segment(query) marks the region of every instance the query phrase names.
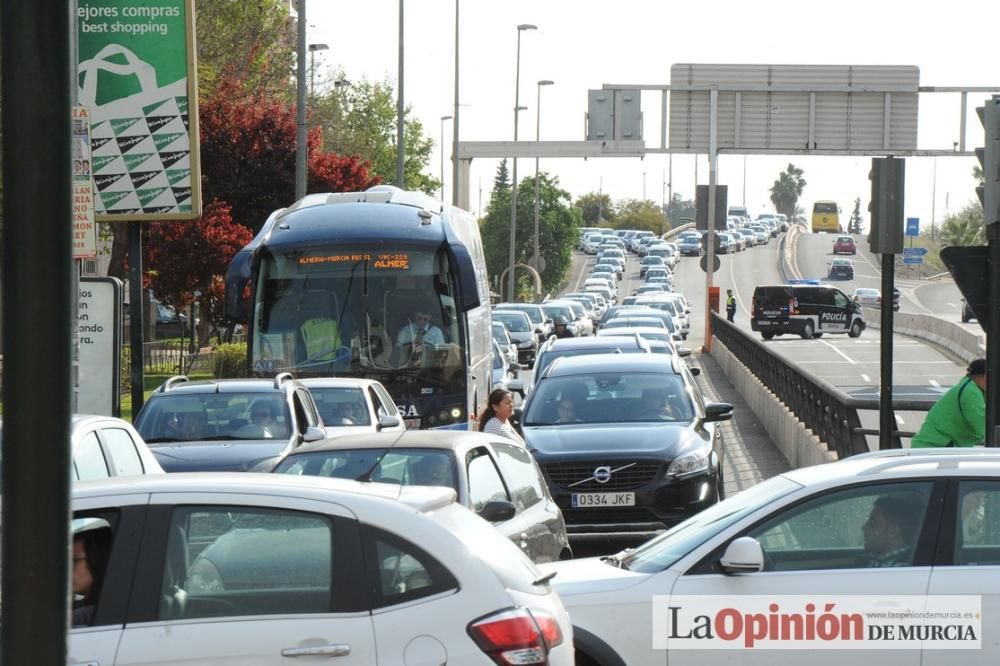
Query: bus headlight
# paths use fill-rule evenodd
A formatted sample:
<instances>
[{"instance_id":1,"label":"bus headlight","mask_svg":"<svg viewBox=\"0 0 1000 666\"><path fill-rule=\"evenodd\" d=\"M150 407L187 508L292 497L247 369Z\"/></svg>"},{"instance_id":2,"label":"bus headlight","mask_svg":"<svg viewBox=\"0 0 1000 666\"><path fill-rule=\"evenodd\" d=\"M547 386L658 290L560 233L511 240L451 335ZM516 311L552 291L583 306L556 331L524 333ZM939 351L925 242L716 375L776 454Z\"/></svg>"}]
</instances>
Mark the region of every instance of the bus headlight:
<instances>
[{"instance_id":1,"label":"bus headlight","mask_svg":"<svg viewBox=\"0 0 1000 666\"><path fill-rule=\"evenodd\" d=\"M684 476L705 471L708 467L709 459L709 452L694 452L680 457L674 460L670 465L667 472L667 476Z\"/></svg>"},{"instance_id":2,"label":"bus headlight","mask_svg":"<svg viewBox=\"0 0 1000 666\"><path fill-rule=\"evenodd\" d=\"M462 409L458 407L453 407L450 412L450 417L451 415L452 420L457 421L462 417Z\"/></svg>"}]
</instances>

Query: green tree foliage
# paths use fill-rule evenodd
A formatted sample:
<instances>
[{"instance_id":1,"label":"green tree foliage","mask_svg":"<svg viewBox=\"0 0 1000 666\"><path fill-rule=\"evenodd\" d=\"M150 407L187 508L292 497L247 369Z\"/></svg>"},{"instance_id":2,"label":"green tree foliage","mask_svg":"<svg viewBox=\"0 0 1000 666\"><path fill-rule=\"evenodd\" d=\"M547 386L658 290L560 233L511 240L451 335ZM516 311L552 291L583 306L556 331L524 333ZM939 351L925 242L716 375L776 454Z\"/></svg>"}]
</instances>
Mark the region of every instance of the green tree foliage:
<instances>
[{"instance_id":1,"label":"green tree foliage","mask_svg":"<svg viewBox=\"0 0 1000 666\"><path fill-rule=\"evenodd\" d=\"M785 171L781 172L778 178L770 189L770 199L778 213L785 214L789 220L795 219L797 211L797 203L807 183L803 177L805 171L789 163Z\"/></svg>"},{"instance_id":2,"label":"green tree foliage","mask_svg":"<svg viewBox=\"0 0 1000 666\"><path fill-rule=\"evenodd\" d=\"M288 4L283 0L196 0L196 19L199 92L201 96L207 96L214 92L222 80L238 80L241 86L230 91L252 95L268 94L281 96L288 101L295 97L294 78L290 75L295 65L295 37L289 17Z\"/></svg>"},{"instance_id":3,"label":"green tree foliage","mask_svg":"<svg viewBox=\"0 0 1000 666\"><path fill-rule=\"evenodd\" d=\"M494 180L493 193L493 197L504 194L509 195L510 189L510 174L507 165L507 161L505 157L497 167L497 171Z\"/></svg>"},{"instance_id":4,"label":"green tree foliage","mask_svg":"<svg viewBox=\"0 0 1000 666\"><path fill-rule=\"evenodd\" d=\"M555 291L563 281L570 265L573 248L577 240L577 230L583 223L580 211L570 206L570 194L558 187L558 179L542 172L539 177L539 245L546 265L541 274L543 291ZM508 267L510 234L510 195L495 182L494 196L481 223L481 229L488 270L491 277L498 277ZM535 187L533 176L522 181L518 190L517 207L517 229L515 249L516 263L527 263L533 252ZM518 271L518 291L531 290L531 282L526 272Z\"/></svg>"},{"instance_id":5,"label":"green tree foliage","mask_svg":"<svg viewBox=\"0 0 1000 666\"><path fill-rule=\"evenodd\" d=\"M862 229L861 227L863 219L861 215L861 202L860 197L855 199L854 206L848 225L848 233L853 234L862 234Z\"/></svg>"},{"instance_id":6,"label":"green tree foliage","mask_svg":"<svg viewBox=\"0 0 1000 666\"><path fill-rule=\"evenodd\" d=\"M609 195L596 192L590 192L579 197L574 204L576 208L580 209L583 217L584 226L614 226L615 208Z\"/></svg>"},{"instance_id":7,"label":"green tree foliage","mask_svg":"<svg viewBox=\"0 0 1000 666\"><path fill-rule=\"evenodd\" d=\"M357 155L370 162L372 173L387 183L394 183L396 172L396 126L397 120L396 99L392 83L363 81L349 85L334 86L322 94L317 92L311 104L311 122L322 129L324 147L333 152L344 155ZM437 195L441 184L439 180L425 172L430 163L433 140L425 136L422 123L413 117L412 108L406 107L404 114L404 188Z\"/></svg>"},{"instance_id":8,"label":"green tree foliage","mask_svg":"<svg viewBox=\"0 0 1000 666\"><path fill-rule=\"evenodd\" d=\"M627 199L619 202L616 207L617 211L614 222L614 228L623 229L648 230L658 235L664 233L671 228L661 207L653 201L645 200L635 200Z\"/></svg>"},{"instance_id":9,"label":"green tree foliage","mask_svg":"<svg viewBox=\"0 0 1000 666\"><path fill-rule=\"evenodd\" d=\"M685 218L689 218L692 222L696 216L695 201L683 199L680 194L673 194L673 198L668 204L666 214L669 224L673 227L688 223Z\"/></svg>"},{"instance_id":10,"label":"green tree foliage","mask_svg":"<svg viewBox=\"0 0 1000 666\"><path fill-rule=\"evenodd\" d=\"M957 213L946 217L940 228L940 239L944 245L964 246L973 245L984 245L986 241L986 233L982 208L976 200L967 204Z\"/></svg>"}]
</instances>

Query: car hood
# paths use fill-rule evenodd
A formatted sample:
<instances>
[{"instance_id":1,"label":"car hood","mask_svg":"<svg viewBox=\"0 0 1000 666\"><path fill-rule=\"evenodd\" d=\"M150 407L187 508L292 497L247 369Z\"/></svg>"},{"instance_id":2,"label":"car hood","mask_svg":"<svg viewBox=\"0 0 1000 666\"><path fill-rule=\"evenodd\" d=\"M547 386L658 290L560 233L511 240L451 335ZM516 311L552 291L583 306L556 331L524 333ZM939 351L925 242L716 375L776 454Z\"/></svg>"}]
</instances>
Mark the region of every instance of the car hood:
<instances>
[{"instance_id":1,"label":"car hood","mask_svg":"<svg viewBox=\"0 0 1000 666\"><path fill-rule=\"evenodd\" d=\"M610 592L627 588L642 583L648 579L648 575L630 571L608 564L598 557L585 558L547 563L536 565L545 575L556 573L550 583L560 596L571 596L579 594L588 594Z\"/></svg>"},{"instance_id":2,"label":"car hood","mask_svg":"<svg viewBox=\"0 0 1000 666\"><path fill-rule=\"evenodd\" d=\"M648 455L670 460L691 449L705 445L710 439L707 431L698 432L689 423L666 423L643 422L624 424L576 424L545 426L527 426L523 428L527 444L536 451L536 457L540 463L567 457L593 457L596 453L608 458L631 457L638 455Z\"/></svg>"},{"instance_id":3,"label":"car hood","mask_svg":"<svg viewBox=\"0 0 1000 666\"><path fill-rule=\"evenodd\" d=\"M286 438L272 440L243 440L167 443L151 444L150 448L160 464L166 472L214 471L249 471L267 460L277 457L283 453L290 443Z\"/></svg>"}]
</instances>

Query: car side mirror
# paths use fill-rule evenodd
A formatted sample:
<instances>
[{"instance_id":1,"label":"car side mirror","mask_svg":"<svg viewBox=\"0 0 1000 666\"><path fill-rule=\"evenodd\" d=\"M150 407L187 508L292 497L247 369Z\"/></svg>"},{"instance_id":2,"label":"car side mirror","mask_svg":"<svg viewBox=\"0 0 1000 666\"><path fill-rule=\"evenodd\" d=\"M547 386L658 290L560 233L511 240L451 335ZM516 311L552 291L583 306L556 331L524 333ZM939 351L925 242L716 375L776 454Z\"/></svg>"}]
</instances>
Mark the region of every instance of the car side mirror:
<instances>
[{"instance_id":1,"label":"car side mirror","mask_svg":"<svg viewBox=\"0 0 1000 666\"><path fill-rule=\"evenodd\" d=\"M308 427L303 435L302 440L304 443L317 441L327 438L327 433L322 428L313 426Z\"/></svg>"},{"instance_id":2,"label":"car side mirror","mask_svg":"<svg viewBox=\"0 0 1000 666\"><path fill-rule=\"evenodd\" d=\"M512 371L516 372L522 370L522 366L518 363L514 362L509 364L509 369Z\"/></svg>"},{"instance_id":3,"label":"car side mirror","mask_svg":"<svg viewBox=\"0 0 1000 666\"><path fill-rule=\"evenodd\" d=\"M494 523L508 520L514 517L516 513L516 508L511 502L504 500L495 500L489 502L476 514L488 522Z\"/></svg>"},{"instance_id":4,"label":"car side mirror","mask_svg":"<svg viewBox=\"0 0 1000 666\"><path fill-rule=\"evenodd\" d=\"M729 544L719 561L720 567L725 574L742 574L762 571L764 567L764 557L760 543L752 537L739 537Z\"/></svg>"},{"instance_id":5,"label":"car side mirror","mask_svg":"<svg viewBox=\"0 0 1000 666\"><path fill-rule=\"evenodd\" d=\"M399 415L388 415L382 414L378 420L378 430L385 428L391 428L399 426L401 422Z\"/></svg>"},{"instance_id":6,"label":"car side mirror","mask_svg":"<svg viewBox=\"0 0 1000 666\"><path fill-rule=\"evenodd\" d=\"M715 421L722 421L731 420L733 413L733 405L729 403L719 402L712 402L705 405L705 416L704 421L708 422Z\"/></svg>"},{"instance_id":7,"label":"car side mirror","mask_svg":"<svg viewBox=\"0 0 1000 666\"><path fill-rule=\"evenodd\" d=\"M689 367L689 371L691 375L696 377L701 375L701 369L697 367Z\"/></svg>"},{"instance_id":8,"label":"car side mirror","mask_svg":"<svg viewBox=\"0 0 1000 666\"><path fill-rule=\"evenodd\" d=\"M691 356L691 351L689 348L681 347L677 347L676 350L677 355L682 358Z\"/></svg>"}]
</instances>

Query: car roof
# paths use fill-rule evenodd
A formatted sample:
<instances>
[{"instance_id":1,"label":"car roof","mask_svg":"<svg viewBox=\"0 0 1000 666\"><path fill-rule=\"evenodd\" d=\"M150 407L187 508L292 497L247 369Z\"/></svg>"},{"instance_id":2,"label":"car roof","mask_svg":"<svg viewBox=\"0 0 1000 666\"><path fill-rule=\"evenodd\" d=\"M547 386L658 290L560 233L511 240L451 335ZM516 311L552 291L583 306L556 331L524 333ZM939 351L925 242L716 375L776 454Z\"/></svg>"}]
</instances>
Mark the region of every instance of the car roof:
<instances>
[{"instance_id":1,"label":"car roof","mask_svg":"<svg viewBox=\"0 0 1000 666\"><path fill-rule=\"evenodd\" d=\"M639 373L643 374L654 373L678 374L672 357L651 355L619 354L593 354L587 355L559 358L547 368L544 374L545 378L601 373Z\"/></svg>"},{"instance_id":2,"label":"car roof","mask_svg":"<svg viewBox=\"0 0 1000 666\"><path fill-rule=\"evenodd\" d=\"M73 498L77 500L88 497L129 496L152 494L195 492L217 494L279 494L323 501L342 500L351 495L352 501L379 505L379 509L402 505L421 512L428 512L455 502L457 496L454 490L442 487L408 486L355 481L308 475L266 474L238 472L197 472L110 478L94 481L74 482L71 489Z\"/></svg>"},{"instance_id":3,"label":"car roof","mask_svg":"<svg viewBox=\"0 0 1000 666\"><path fill-rule=\"evenodd\" d=\"M656 334L662 336L672 336L671 332L666 328L643 326L632 326L628 327L606 328L598 330L596 336L605 339L609 337L620 336L625 332L630 336L635 333L641 336L645 334ZM603 335L606 330L608 335Z\"/></svg>"},{"instance_id":4,"label":"car roof","mask_svg":"<svg viewBox=\"0 0 1000 666\"><path fill-rule=\"evenodd\" d=\"M465 430L408 430L403 432L387 433L366 433L348 437L334 437L304 444L293 451L288 457L315 452L348 449L364 449L392 447L397 448L445 449L452 450L460 448L464 449L496 441L499 437L481 432Z\"/></svg>"},{"instance_id":5,"label":"car roof","mask_svg":"<svg viewBox=\"0 0 1000 666\"><path fill-rule=\"evenodd\" d=\"M933 478L944 476L987 476L1000 477L1000 449L973 447L969 448L933 448L885 450L855 455L835 463L801 468L784 473L787 478L807 486L815 484L853 478L859 481L918 476Z\"/></svg>"},{"instance_id":6,"label":"car roof","mask_svg":"<svg viewBox=\"0 0 1000 666\"><path fill-rule=\"evenodd\" d=\"M381 383L375 380L359 378L337 377L314 377L298 380L305 386L311 388L336 388L351 387L366 388L372 385Z\"/></svg>"},{"instance_id":7,"label":"car roof","mask_svg":"<svg viewBox=\"0 0 1000 666\"><path fill-rule=\"evenodd\" d=\"M633 335L618 334L606 336L588 336L576 338L555 338L549 340L547 351L561 351L581 349L593 349L619 347L625 347L640 348L641 346Z\"/></svg>"},{"instance_id":8,"label":"car roof","mask_svg":"<svg viewBox=\"0 0 1000 666\"><path fill-rule=\"evenodd\" d=\"M254 392L267 393L284 392L287 382L299 383L288 373L283 374L287 376L282 376L271 379L263 378L216 379L191 381L181 376L172 377L154 391L151 397L168 394L184 395L212 393L231 393Z\"/></svg>"}]
</instances>

